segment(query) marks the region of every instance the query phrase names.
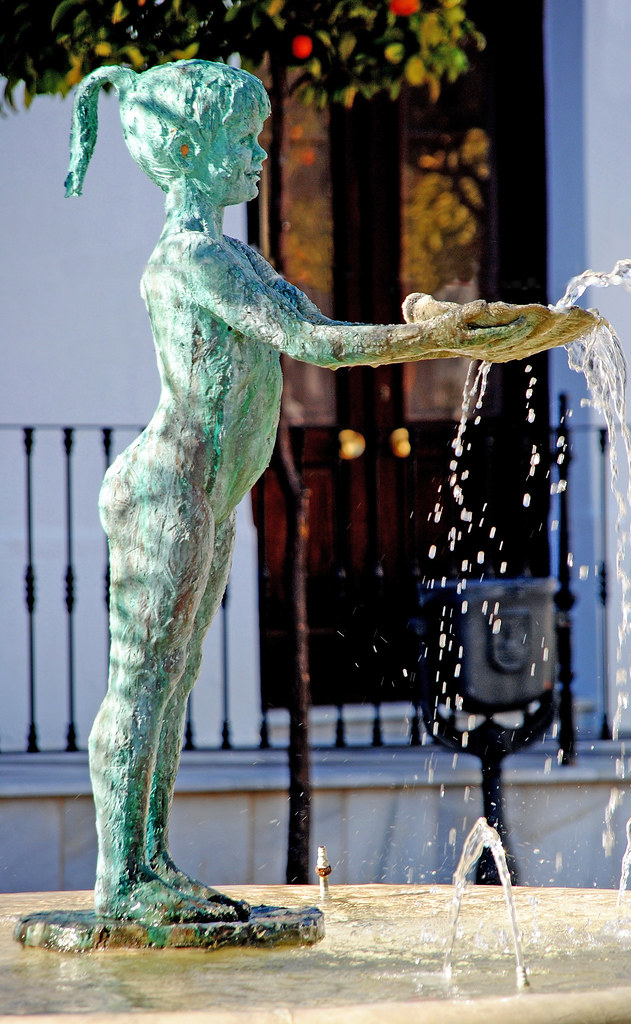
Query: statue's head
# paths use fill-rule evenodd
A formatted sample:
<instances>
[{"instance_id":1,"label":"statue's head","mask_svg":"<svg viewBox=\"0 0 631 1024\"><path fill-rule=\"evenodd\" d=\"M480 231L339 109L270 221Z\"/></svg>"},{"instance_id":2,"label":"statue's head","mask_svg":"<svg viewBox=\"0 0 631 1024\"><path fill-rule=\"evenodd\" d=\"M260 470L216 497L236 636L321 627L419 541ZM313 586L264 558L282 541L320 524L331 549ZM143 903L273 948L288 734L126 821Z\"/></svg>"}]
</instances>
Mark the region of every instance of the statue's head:
<instances>
[{"instance_id":1,"label":"statue's head","mask_svg":"<svg viewBox=\"0 0 631 1024\"><path fill-rule=\"evenodd\" d=\"M140 73L117 66L101 67L85 78L79 85L73 109L70 168L66 180L66 195L80 195L86 171L96 142L98 90L108 82L117 92L124 138L131 155L151 180L167 192L177 178L190 177L215 194L215 198L226 205L253 197L264 151L255 143L263 122L269 113L269 99L260 81L245 71L223 64L191 59L157 66ZM239 164L245 165L240 191L230 187L230 182L239 171Z\"/></svg>"}]
</instances>

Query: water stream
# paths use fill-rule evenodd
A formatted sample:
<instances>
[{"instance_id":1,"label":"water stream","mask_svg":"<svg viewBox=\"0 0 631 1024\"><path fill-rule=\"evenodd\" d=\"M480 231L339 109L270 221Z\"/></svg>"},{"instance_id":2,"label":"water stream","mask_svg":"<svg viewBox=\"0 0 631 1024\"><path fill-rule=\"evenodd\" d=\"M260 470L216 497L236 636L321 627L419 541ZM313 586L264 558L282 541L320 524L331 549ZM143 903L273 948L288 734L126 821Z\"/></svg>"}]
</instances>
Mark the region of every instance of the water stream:
<instances>
[{"instance_id":1,"label":"water stream","mask_svg":"<svg viewBox=\"0 0 631 1024\"><path fill-rule=\"evenodd\" d=\"M620 341L615 331L603 317L599 319L594 331L568 346L568 360L571 368L584 374L593 405L604 417L608 431L612 489L616 503L616 571L622 594L622 608L618 634L618 700L611 734L615 740L618 736L622 713L628 704L627 671L623 663L622 651L631 633L631 580L626 564L629 547L629 510L631 506L631 436L626 419L626 392L627 370L625 358ZM566 309L575 304L587 288L620 285L631 292L631 260L619 260L610 273L588 270L571 279L562 298L556 304L555 309ZM620 459L618 441L623 449Z\"/></svg>"},{"instance_id":2,"label":"water stream","mask_svg":"<svg viewBox=\"0 0 631 1024\"><path fill-rule=\"evenodd\" d=\"M627 845L622 859L621 870L621 874L618 893L617 906L619 911L622 907L625 893L628 886L629 876L631 872L631 817L626 824Z\"/></svg>"},{"instance_id":3,"label":"water stream","mask_svg":"<svg viewBox=\"0 0 631 1024\"><path fill-rule=\"evenodd\" d=\"M457 937L462 901L468 874L477 863L484 848L490 849L496 864L506 904L515 954L517 988L523 988L528 985L527 972L525 965L522 945L511 881L501 840L497 831L487 823L485 818L479 817L465 841L460 859L453 879L454 893L452 905L451 938L446 950L443 968L443 973L446 978L451 978L453 949Z\"/></svg>"}]
</instances>

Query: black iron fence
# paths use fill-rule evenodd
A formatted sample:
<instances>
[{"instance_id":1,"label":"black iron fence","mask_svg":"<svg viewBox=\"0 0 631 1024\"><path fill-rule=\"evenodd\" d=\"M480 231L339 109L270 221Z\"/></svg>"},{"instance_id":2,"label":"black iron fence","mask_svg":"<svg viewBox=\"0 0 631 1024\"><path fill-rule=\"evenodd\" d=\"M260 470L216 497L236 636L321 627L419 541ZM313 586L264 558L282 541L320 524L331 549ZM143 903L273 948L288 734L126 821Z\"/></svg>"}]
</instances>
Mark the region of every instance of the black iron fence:
<instances>
[{"instance_id":1,"label":"black iron fence","mask_svg":"<svg viewBox=\"0 0 631 1024\"><path fill-rule=\"evenodd\" d=\"M86 747L89 727L106 687L108 638L108 570L105 538L98 521L97 496L104 470L139 431L140 426L46 425L32 426L6 425L0 427L0 446L5 483L0 500L0 619L3 639L0 664L0 686L4 691L0 724L0 750L78 750ZM553 562L560 586L557 607L567 626L567 650L559 649L562 709L565 699L565 727L572 729L571 696L572 671L569 627L576 586L591 586L598 613L598 656L592 688L605 735L610 723L607 701L607 545L605 525L608 484L607 440L604 431L596 427L574 427L571 448L567 447L569 420L551 432L551 538ZM243 607L231 616L233 584L211 631L213 648L206 674L194 692L188 714L186 748L268 745L275 742L258 684L258 666L254 664L254 684L244 698L242 688L243 670L235 661L243 644ZM568 532L566 473L571 453L573 486L578 496L574 517L590 516L593 523L573 522L573 533ZM420 743L423 732L414 700L409 702L406 734L399 732L400 742ZM346 741L344 706L333 709L335 719L326 742L343 746ZM372 727L366 742L378 745L383 741L381 702L374 704ZM248 631L256 637L256 615Z\"/></svg>"}]
</instances>

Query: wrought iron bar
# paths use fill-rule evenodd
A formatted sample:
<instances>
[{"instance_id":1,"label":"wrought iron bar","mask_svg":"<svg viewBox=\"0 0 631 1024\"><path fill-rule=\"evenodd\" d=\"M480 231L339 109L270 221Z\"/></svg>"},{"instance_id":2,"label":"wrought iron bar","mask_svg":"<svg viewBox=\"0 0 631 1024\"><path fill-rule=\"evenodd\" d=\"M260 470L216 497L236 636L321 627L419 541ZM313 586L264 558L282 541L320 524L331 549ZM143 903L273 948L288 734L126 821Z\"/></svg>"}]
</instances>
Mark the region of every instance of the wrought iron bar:
<instances>
[{"instance_id":1,"label":"wrought iron bar","mask_svg":"<svg viewBox=\"0 0 631 1024\"><path fill-rule=\"evenodd\" d=\"M609 723L608 678L608 607L607 552L607 490L608 486L607 469L607 458L608 436L606 428L601 428L599 432L601 475L601 557L599 573L600 584L599 591L601 610L600 622L601 630L601 670L602 706L601 739L612 739L612 732Z\"/></svg>"},{"instance_id":2,"label":"wrought iron bar","mask_svg":"<svg viewBox=\"0 0 631 1024\"><path fill-rule=\"evenodd\" d=\"M367 491L367 517L368 545L367 558L372 589L372 596L376 606L383 596L384 572L379 546L380 509L379 498L380 483L379 474L379 451L382 439L380 429L374 428L367 436L366 485Z\"/></svg>"},{"instance_id":3,"label":"wrought iron bar","mask_svg":"<svg viewBox=\"0 0 631 1024\"><path fill-rule=\"evenodd\" d=\"M68 670L68 724L66 744L66 751L73 752L78 751L75 721L75 687L74 664L74 621L73 617L75 605L75 577L73 563L73 529L72 506L72 457L74 438L74 428L65 427L63 431L63 442L66 457L65 461L66 471L66 543L67 565L65 579L65 592L67 615L67 648Z\"/></svg>"},{"instance_id":4,"label":"wrought iron bar","mask_svg":"<svg viewBox=\"0 0 631 1024\"><path fill-rule=\"evenodd\" d=\"M575 758L575 736L573 703L571 685L573 679L571 629L571 610L575 601L571 588L568 501L567 487L572 456L570 432L568 428L567 399L564 393L559 398L559 424L556 434L556 459L559 470L559 554L558 577L560 586L554 598L557 611L556 622L560 691L559 720L560 727L559 736L562 764L571 764Z\"/></svg>"},{"instance_id":5,"label":"wrought iron bar","mask_svg":"<svg viewBox=\"0 0 631 1024\"><path fill-rule=\"evenodd\" d=\"M335 594L337 628L340 633L345 633L347 628L347 588L349 557L348 530L349 520L350 466L348 461L342 458L339 437L337 443L337 451L333 457L335 478L334 497L334 560ZM346 746L345 724L342 704L337 707L337 715L335 735L335 745L339 750ZM344 637L344 642L348 644L348 639Z\"/></svg>"},{"instance_id":6,"label":"wrought iron bar","mask_svg":"<svg viewBox=\"0 0 631 1024\"><path fill-rule=\"evenodd\" d=\"M415 700L413 703L413 713L410 724L410 738L409 740L410 746L420 746L422 741L422 733L421 729L419 703Z\"/></svg>"},{"instance_id":7,"label":"wrought iron bar","mask_svg":"<svg viewBox=\"0 0 631 1024\"><path fill-rule=\"evenodd\" d=\"M418 453L420 433L419 426L415 424L410 427L410 435L411 453L407 462L408 472L409 506L410 512L408 522L408 563L410 576L414 584L417 584L421 576L420 568L416 510L418 505L419 495L418 464Z\"/></svg>"},{"instance_id":8,"label":"wrought iron bar","mask_svg":"<svg viewBox=\"0 0 631 1024\"><path fill-rule=\"evenodd\" d=\"M418 593L421 576L417 532L416 511L418 504L419 491L418 468L418 452L420 431L417 424L413 424L409 431L411 449L410 456L407 461L409 503L408 538L408 570L413 600L412 618L416 615L416 609L418 602ZM417 699L419 674L413 669L410 661L408 668L410 675L410 682L413 706L413 714L410 724L410 736L409 741L411 746L420 746L422 736L419 699ZM408 636L410 627L408 619Z\"/></svg>"},{"instance_id":9,"label":"wrought iron bar","mask_svg":"<svg viewBox=\"0 0 631 1024\"><path fill-rule=\"evenodd\" d=\"M372 747L381 747L383 744L383 739L381 717L381 706L379 702L375 702L374 707L374 712L372 734Z\"/></svg>"},{"instance_id":10,"label":"wrought iron bar","mask_svg":"<svg viewBox=\"0 0 631 1024\"><path fill-rule=\"evenodd\" d=\"M368 627L371 631L374 656L374 669L371 675L378 678L381 668L382 659L376 645L378 624L382 619L384 608L384 590L385 576L379 548L380 506L379 494L380 490L379 457L382 437L379 428L373 427L368 436L366 472L368 544L367 559L369 570L369 594ZM373 694L374 712L372 734L372 745L377 748L383 744L380 711L380 693L383 683L383 677L378 685L371 679L371 689Z\"/></svg>"},{"instance_id":11,"label":"wrought iron bar","mask_svg":"<svg viewBox=\"0 0 631 1024\"><path fill-rule=\"evenodd\" d=\"M111 640L111 635L109 614L110 600L110 582L111 584L109 553L109 546L106 539L105 550L104 595L106 611L107 637L106 688L109 681L109 651ZM104 454L105 471L106 473L111 463L111 453L113 437L113 429L106 427L102 429L102 438Z\"/></svg>"},{"instance_id":12,"label":"wrought iron bar","mask_svg":"<svg viewBox=\"0 0 631 1024\"><path fill-rule=\"evenodd\" d=\"M228 616L229 589L227 585L222 598L222 619L221 623L222 633L222 690L223 712L222 741L221 747L224 751L232 748L230 736L229 703L229 671Z\"/></svg>"},{"instance_id":13,"label":"wrought iron bar","mask_svg":"<svg viewBox=\"0 0 631 1024\"><path fill-rule=\"evenodd\" d=\"M343 710L343 704L337 705L337 713L335 735L335 747L341 749L346 747L346 741L345 726Z\"/></svg>"},{"instance_id":14,"label":"wrought iron bar","mask_svg":"<svg viewBox=\"0 0 631 1024\"><path fill-rule=\"evenodd\" d=\"M415 603L412 617L416 617L421 576L421 564L419 558L419 551L416 515L419 497L419 461L418 457L420 430L416 423L410 427L410 442L412 449L408 463L408 482L410 497L409 550L410 576ZM420 746L422 739L420 704L418 697L420 678L420 674L410 664L408 672L410 672L414 711L410 725L410 746ZM408 624L408 631L412 627Z\"/></svg>"},{"instance_id":15,"label":"wrought iron bar","mask_svg":"<svg viewBox=\"0 0 631 1024\"><path fill-rule=\"evenodd\" d=\"M189 751L195 749L193 726L193 695L191 691L187 700L186 721L184 737L183 749Z\"/></svg>"},{"instance_id":16,"label":"wrought iron bar","mask_svg":"<svg viewBox=\"0 0 631 1024\"><path fill-rule=\"evenodd\" d=\"M36 589L35 571L33 561L33 505L32 474L32 457L35 429L27 426L24 430L24 440L26 459L26 494L27 564L25 577L26 591L26 602L28 613L28 658L29 686L29 728L27 740L27 752L33 753L39 751L36 726L35 657L35 623Z\"/></svg>"},{"instance_id":17,"label":"wrought iron bar","mask_svg":"<svg viewBox=\"0 0 631 1024\"><path fill-rule=\"evenodd\" d=\"M256 501L258 525L258 601L259 623L259 659L261 683L266 679L267 657L267 607L269 598L270 578L270 570L267 561L265 499L266 483L266 475L262 474L256 486ZM261 714L260 741L259 745L262 750L270 748L268 717L268 710L262 700Z\"/></svg>"}]
</instances>

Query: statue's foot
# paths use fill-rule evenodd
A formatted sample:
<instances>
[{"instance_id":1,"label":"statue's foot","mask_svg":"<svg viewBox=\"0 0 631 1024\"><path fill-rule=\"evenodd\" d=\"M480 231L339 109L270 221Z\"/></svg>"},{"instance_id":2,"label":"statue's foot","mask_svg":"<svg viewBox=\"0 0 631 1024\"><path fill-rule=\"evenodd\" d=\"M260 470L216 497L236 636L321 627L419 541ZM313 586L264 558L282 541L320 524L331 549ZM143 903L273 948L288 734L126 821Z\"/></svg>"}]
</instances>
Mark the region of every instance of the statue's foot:
<instances>
[{"instance_id":1,"label":"statue's foot","mask_svg":"<svg viewBox=\"0 0 631 1024\"><path fill-rule=\"evenodd\" d=\"M165 925L179 923L237 922L244 919L232 905L225 905L195 898L179 891L147 869L127 886L117 886L115 892L108 892L107 887L98 882L95 891L95 909L97 914L111 918L136 921L147 926Z\"/></svg>"},{"instance_id":2,"label":"statue's foot","mask_svg":"<svg viewBox=\"0 0 631 1024\"><path fill-rule=\"evenodd\" d=\"M151 861L151 868L164 882L184 896L212 906L220 921L222 908L235 914L237 920L245 921L249 919L251 908L246 901L234 899L195 879L177 867L168 854L162 854ZM233 920L233 916L226 916L225 920Z\"/></svg>"}]
</instances>

